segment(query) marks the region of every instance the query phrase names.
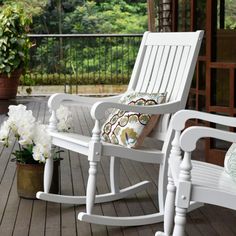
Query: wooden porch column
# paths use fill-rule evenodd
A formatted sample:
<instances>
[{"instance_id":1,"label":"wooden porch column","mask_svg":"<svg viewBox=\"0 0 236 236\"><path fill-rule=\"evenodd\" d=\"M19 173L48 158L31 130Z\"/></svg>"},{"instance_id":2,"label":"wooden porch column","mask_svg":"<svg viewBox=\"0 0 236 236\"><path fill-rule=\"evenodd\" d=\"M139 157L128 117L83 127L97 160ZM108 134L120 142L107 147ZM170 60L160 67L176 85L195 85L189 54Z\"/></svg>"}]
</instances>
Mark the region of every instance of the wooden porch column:
<instances>
[{"instance_id":1,"label":"wooden porch column","mask_svg":"<svg viewBox=\"0 0 236 236\"><path fill-rule=\"evenodd\" d=\"M155 4L154 0L147 0L147 4L148 16L148 30L151 32L156 32L157 30L156 31L155 20Z\"/></svg>"}]
</instances>

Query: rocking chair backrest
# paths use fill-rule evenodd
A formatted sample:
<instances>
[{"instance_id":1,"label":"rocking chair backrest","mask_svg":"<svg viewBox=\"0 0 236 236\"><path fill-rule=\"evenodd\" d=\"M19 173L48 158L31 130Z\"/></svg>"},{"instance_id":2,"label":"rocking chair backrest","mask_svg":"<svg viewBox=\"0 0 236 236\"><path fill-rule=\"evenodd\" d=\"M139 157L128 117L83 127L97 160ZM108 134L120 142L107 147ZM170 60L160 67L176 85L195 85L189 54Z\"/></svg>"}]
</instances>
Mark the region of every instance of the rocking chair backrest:
<instances>
[{"instance_id":1,"label":"rocking chair backrest","mask_svg":"<svg viewBox=\"0 0 236 236\"><path fill-rule=\"evenodd\" d=\"M185 107L192 79L199 51L203 35L203 31L197 31L195 32L189 32L157 33L145 32L136 61L131 78L128 90L133 90L139 92L154 93L163 92L167 92L167 102L176 101L180 102L179 110ZM164 114L159 120L157 127L152 133L153 136L160 140L165 140L165 138L171 114Z\"/></svg>"}]
</instances>

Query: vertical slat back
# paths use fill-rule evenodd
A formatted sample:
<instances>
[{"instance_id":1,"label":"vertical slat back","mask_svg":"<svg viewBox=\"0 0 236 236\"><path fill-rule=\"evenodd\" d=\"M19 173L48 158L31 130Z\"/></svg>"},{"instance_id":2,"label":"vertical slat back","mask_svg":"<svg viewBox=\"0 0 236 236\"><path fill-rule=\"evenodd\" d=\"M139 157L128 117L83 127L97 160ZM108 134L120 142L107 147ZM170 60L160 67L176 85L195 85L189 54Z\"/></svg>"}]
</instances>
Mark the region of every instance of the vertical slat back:
<instances>
[{"instance_id":1,"label":"vertical slat back","mask_svg":"<svg viewBox=\"0 0 236 236\"><path fill-rule=\"evenodd\" d=\"M142 86L144 82L145 77L147 72L148 66L152 58L151 53L152 55L152 46L148 46L150 47L146 47L146 50L144 55L143 62L140 73L139 75L137 84L135 90L136 91L140 92L142 90Z\"/></svg>"},{"instance_id":2,"label":"vertical slat back","mask_svg":"<svg viewBox=\"0 0 236 236\"><path fill-rule=\"evenodd\" d=\"M142 78L141 75L142 77L141 73L140 76L139 80L141 80L143 77L143 82L140 87L140 91L145 92L147 91L147 87L149 86L151 76L153 72L153 70L155 67L155 62L157 54L158 48L157 46L150 46L146 47L149 48L151 47L152 49L149 62L147 66L146 73Z\"/></svg>"},{"instance_id":3,"label":"vertical slat back","mask_svg":"<svg viewBox=\"0 0 236 236\"><path fill-rule=\"evenodd\" d=\"M169 99L172 101L172 100L176 100L178 98L179 94L183 92L183 91L179 89L183 86L184 88L184 83L185 85L187 79L188 79L185 75L184 77L184 73L188 68L186 67L188 59L189 59L189 54L191 49L189 46L185 46L184 45L182 54L179 60L178 70L176 74L175 87L174 85L173 90L171 94L170 95Z\"/></svg>"},{"instance_id":4,"label":"vertical slat back","mask_svg":"<svg viewBox=\"0 0 236 236\"><path fill-rule=\"evenodd\" d=\"M158 61L156 62L160 64L158 66L159 68L156 75L155 83L150 85L149 91L152 91L152 93L155 93L160 91L161 84L163 83L165 70L167 65L169 55L170 51L170 47L168 46L164 46L162 54L161 61ZM165 92L164 90L163 92Z\"/></svg>"},{"instance_id":5,"label":"vertical slat back","mask_svg":"<svg viewBox=\"0 0 236 236\"><path fill-rule=\"evenodd\" d=\"M187 63L189 59L189 55L191 50L191 47L187 45L188 46L184 46L180 45L182 46L173 46L171 47L172 51L172 55L170 57L168 62L169 68L166 68L166 75L170 75L168 76L164 80L164 81L168 81L164 84L163 82L161 89L158 91L166 91L167 93L167 101L176 101L179 99L184 99L183 94L184 90L181 88L185 88L186 80L188 79L185 75L185 71L189 69L187 66ZM166 133L168 128L170 119L172 114L165 114L160 117L160 118L157 126L151 134L151 136L155 136L159 138L160 139L164 139ZM186 102L184 101L181 103L184 104L180 109L184 108Z\"/></svg>"},{"instance_id":6,"label":"vertical slat back","mask_svg":"<svg viewBox=\"0 0 236 236\"><path fill-rule=\"evenodd\" d=\"M158 71L160 70L160 65L162 60L164 48L164 46L155 46L158 47L157 55L156 56L155 60L155 64L153 68L151 78L150 78L147 90L148 93L153 93L153 88L155 87L155 83L157 82Z\"/></svg>"},{"instance_id":7,"label":"vertical slat back","mask_svg":"<svg viewBox=\"0 0 236 236\"><path fill-rule=\"evenodd\" d=\"M172 69L170 74L169 79L168 85L166 91L167 89L167 99L165 100L170 101L171 99L172 96L173 98L173 91L175 87L178 80L178 75L180 71L179 68L182 60L183 46L176 46L175 49L175 57L173 59Z\"/></svg>"},{"instance_id":8,"label":"vertical slat back","mask_svg":"<svg viewBox=\"0 0 236 236\"><path fill-rule=\"evenodd\" d=\"M158 88L157 89L155 85L154 91L165 92L167 92L167 95L170 91L166 89L170 87L167 85L172 83L171 82L173 78L170 77L174 62L175 58L176 50L176 46L168 46L169 54L165 69L163 76L162 82L160 87Z\"/></svg>"},{"instance_id":9,"label":"vertical slat back","mask_svg":"<svg viewBox=\"0 0 236 236\"><path fill-rule=\"evenodd\" d=\"M138 92L156 93L161 92L167 92L167 102L174 101L179 101L180 105L179 109L183 109L186 103L195 66L203 32L187 32L183 33L145 33L131 78L128 90L134 90ZM171 115L171 113L161 116L156 129L155 128L156 137L164 141Z\"/></svg>"}]
</instances>

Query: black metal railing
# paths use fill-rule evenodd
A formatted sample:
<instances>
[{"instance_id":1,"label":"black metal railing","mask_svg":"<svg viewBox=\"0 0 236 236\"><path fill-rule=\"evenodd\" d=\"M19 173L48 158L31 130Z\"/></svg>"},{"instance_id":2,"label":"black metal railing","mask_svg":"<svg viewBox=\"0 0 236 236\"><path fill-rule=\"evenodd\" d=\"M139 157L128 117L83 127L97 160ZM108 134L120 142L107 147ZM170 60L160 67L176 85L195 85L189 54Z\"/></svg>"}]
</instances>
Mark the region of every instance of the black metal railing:
<instances>
[{"instance_id":1,"label":"black metal railing","mask_svg":"<svg viewBox=\"0 0 236 236\"><path fill-rule=\"evenodd\" d=\"M60 35L28 35L33 45L31 49L28 70L22 80L24 84L33 85L72 85L115 84L124 84L128 83L139 47L142 35L140 34L124 34L120 35L112 34L64 34Z\"/></svg>"}]
</instances>

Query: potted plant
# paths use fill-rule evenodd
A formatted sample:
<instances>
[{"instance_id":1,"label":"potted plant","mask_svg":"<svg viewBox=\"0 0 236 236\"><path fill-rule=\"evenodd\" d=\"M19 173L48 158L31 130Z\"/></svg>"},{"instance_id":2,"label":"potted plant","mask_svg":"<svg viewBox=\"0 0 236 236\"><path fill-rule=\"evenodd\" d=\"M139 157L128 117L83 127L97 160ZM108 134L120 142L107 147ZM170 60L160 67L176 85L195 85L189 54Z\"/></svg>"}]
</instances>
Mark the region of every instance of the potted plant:
<instances>
[{"instance_id":1,"label":"potted plant","mask_svg":"<svg viewBox=\"0 0 236 236\"><path fill-rule=\"evenodd\" d=\"M59 151L54 148L52 148L51 139L47 132L47 126L36 121L35 117L33 115L31 110L27 110L24 105L21 104L16 106L14 105L9 106L8 119L4 121L0 129L0 140L6 148L16 137L20 148L13 153L14 154L17 166L17 192L20 197L35 199L37 191L43 191L43 180L44 164L47 158L53 155L55 161L54 162L55 171L54 179L56 183L51 192L58 193L58 168L60 159L59 156ZM65 107L61 106L57 111L59 120L58 125L58 130L67 131L70 129L72 120L70 111Z\"/></svg>"},{"instance_id":2,"label":"potted plant","mask_svg":"<svg viewBox=\"0 0 236 236\"><path fill-rule=\"evenodd\" d=\"M26 35L29 29L30 24L32 23L31 16L24 11L25 10L16 3L12 4L8 3L0 7L0 99L8 99L16 97L17 89L19 81L19 78L28 60L29 56L29 50L31 45L30 41Z\"/></svg>"}]
</instances>

